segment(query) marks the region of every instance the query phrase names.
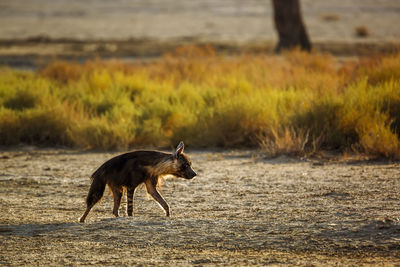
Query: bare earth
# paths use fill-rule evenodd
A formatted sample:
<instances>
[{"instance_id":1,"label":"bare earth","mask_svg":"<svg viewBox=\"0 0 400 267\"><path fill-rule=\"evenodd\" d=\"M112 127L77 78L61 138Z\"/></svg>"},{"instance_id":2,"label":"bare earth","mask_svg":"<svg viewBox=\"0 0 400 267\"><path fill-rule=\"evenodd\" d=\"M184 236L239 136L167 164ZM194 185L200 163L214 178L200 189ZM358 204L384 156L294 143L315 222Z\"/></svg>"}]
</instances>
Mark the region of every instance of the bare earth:
<instances>
[{"instance_id":1,"label":"bare earth","mask_svg":"<svg viewBox=\"0 0 400 267\"><path fill-rule=\"evenodd\" d=\"M13 266L30 265L44 266L53 265L172 265L324 265L400 265L400 163L345 161L323 162L285 158L265 159L256 151L204 152L188 152L199 175L193 180L169 179L163 183L162 193L171 206L172 216L167 219L155 202L147 196L144 187L138 188L135 197L134 217L125 217L126 200L121 206L121 218L113 218L111 212L112 200L107 191L102 202L95 207L83 225L77 222L85 208L84 199L88 190L90 174L104 161L116 153L89 153L50 149L52 150L0 151L0 264Z\"/></svg>"},{"instance_id":2,"label":"bare earth","mask_svg":"<svg viewBox=\"0 0 400 267\"><path fill-rule=\"evenodd\" d=\"M93 39L105 39L154 38L163 40L173 38L187 37L210 41L244 42L258 40L271 40L276 41L277 37L274 29L272 1L268 0L196 0L136 0L132 1L120 0L88 0L84 1L74 0L17 0L11 1L1 0L0 6L0 39L16 39L42 35L52 38ZM313 41L356 41L355 28L359 26L365 26L370 34L364 41L400 41L399 17L400 7L400 1L392 0L300 0L305 24Z\"/></svg>"}]
</instances>

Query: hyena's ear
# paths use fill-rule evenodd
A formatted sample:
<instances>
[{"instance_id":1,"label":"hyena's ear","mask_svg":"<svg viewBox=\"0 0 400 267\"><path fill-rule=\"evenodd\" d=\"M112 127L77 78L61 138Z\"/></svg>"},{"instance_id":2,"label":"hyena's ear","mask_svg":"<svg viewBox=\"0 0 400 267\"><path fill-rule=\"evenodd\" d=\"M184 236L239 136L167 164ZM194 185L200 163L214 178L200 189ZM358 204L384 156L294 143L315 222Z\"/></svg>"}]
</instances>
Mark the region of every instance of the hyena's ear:
<instances>
[{"instance_id":1,"label":"hyena's ear","mask_svg":"<svg viewBox=\"0 0 400 267\"><path fill-rule=\"evenodd\" d=\"M174 153L173 152L173 157L175 158L179 158L177 157L183 152L184 148L184 143L181 141L177 147Z\"/></svg>"}]
</instances>

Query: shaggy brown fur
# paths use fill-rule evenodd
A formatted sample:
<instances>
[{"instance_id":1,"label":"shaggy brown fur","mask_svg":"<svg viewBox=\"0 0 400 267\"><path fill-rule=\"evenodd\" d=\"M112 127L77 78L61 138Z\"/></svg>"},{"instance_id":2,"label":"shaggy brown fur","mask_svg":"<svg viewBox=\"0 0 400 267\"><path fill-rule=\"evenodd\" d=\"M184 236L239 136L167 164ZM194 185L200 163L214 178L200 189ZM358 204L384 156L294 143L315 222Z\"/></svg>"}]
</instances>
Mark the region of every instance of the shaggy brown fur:
<instances>
[{"instance_id":1,"label":"shaggy brown fur","mask_svg":"<svg viewBox=\"0 0 400 267\"><path fill-rule=\"evenodd\" d=\"M106 184L109 187L113 195L114 201L113 214L117 217L119 216L118 212L123 192L123 188L126 188L127 194L127 212L128 216L132 216L133 210L133 198L135 190L139 184L144 183L148 192L161 206L166 211L166 216L170 216L169 206L157 190L157 185L161 177L167 175L171 175L188 179L194 178L196 174L191 167L190 159L183 153L184 145L182 141L173 154L156 151L135 151L117 156L107 161L96 170L91 176L92 181L86 201L87 207L86 211L80 219L80 222L84 222L86 217L94 205L102 198Z\"/></svg>"}]
</instances>

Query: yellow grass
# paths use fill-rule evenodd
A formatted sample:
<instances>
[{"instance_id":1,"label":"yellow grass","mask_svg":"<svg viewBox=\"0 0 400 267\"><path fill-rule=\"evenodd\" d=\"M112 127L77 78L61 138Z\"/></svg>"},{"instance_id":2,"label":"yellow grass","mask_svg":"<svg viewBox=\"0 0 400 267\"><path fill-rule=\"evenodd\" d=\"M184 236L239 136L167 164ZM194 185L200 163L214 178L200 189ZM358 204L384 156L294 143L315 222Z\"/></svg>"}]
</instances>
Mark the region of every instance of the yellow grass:
<instances>
[{"instance_id":1,"label":"yellow grass","mask_svg":"<svg viewBox=\"0 0 400 267\"><path fill-rule=\"evenodd\" d=\"M55 62L38 71L28 72L4 68L0 72L0 145L12 145L23 143L41 145L64 145L87 149L125 149L141 146L171 146L182 140L188 145L194 147L260 147L272 154L301 154L317 152L322 149L332 149L342 151L354 150L374 156L400 158L400 151L398 131L400 126L400 55L391 55L340 65L330 55L305 53L298 51L288 52L282 56L244 55L227 57L215 54L211 47L189 47L180 48L158 60L147 63L129 63L95 60L83 64L62 62Z\"/></svg>"}]
</instances>

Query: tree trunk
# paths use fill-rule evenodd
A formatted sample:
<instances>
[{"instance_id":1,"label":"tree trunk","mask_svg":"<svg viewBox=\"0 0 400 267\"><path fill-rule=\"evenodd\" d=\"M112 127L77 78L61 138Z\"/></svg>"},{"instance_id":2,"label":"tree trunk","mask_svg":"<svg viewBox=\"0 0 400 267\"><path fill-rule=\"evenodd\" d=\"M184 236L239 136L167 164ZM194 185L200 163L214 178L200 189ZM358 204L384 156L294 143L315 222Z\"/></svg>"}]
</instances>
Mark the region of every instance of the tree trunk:
<instances>
[{"instance_id":1,"label":"tree trunk","mask_svg":"<svg viewBox=\"0 0 400 267\"><path fill-rule=\"evenodd\" d=\"M275 52L279 52L283 49L290 49L299 46L302 50L311 51L311 45L304 25L302 19L299 0L273 0L275 26L279 36L279 42L275 49Z\"/></svg>"}]
</instances>

